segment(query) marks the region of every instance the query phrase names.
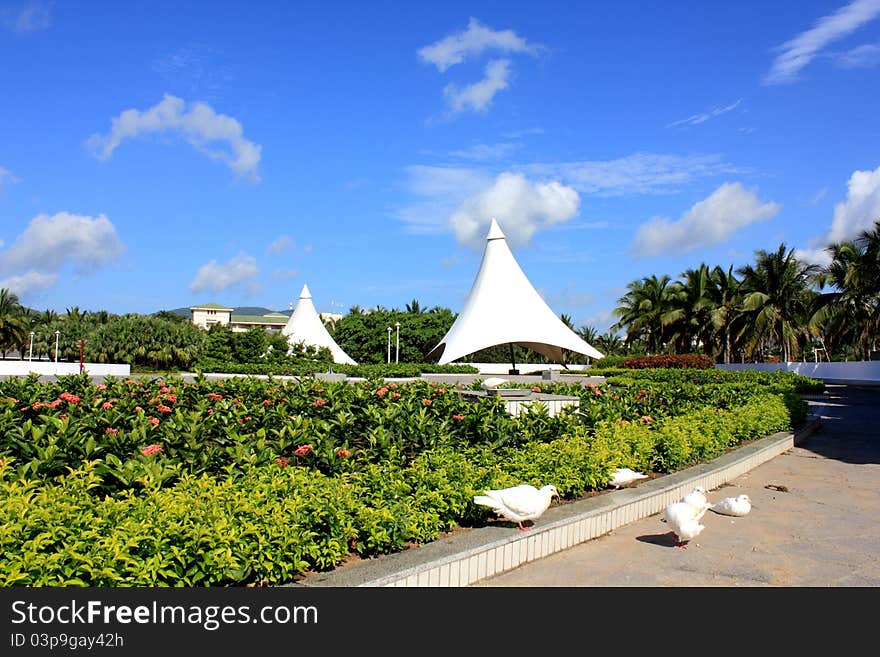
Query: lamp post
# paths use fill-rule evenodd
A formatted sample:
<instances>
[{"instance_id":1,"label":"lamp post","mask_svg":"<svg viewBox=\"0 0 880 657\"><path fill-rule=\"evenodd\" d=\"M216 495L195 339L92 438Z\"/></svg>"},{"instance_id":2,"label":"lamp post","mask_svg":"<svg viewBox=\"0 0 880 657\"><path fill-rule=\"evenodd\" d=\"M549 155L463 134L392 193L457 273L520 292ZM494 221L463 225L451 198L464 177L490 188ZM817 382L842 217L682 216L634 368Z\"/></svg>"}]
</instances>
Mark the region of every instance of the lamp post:
<instances>
[{"instance_id":1,"label":"lamp post","mask_svg":"<svg viewBox=\"0 0 880 657\"><path fill-rule=\"evenodd\" d=\"M56 330L55 333L56 337L55 350L55 363L59 362L58 361L59 342L60 334L60 330Z\"/></svg>"},{"instance_id":2,"label":"lamp post","mask_svg":"<svg viewBox=\"0 0 880 657\"><path fill-rule=\"evenodd\" d=\"M391 338L391 334L392 330L390 326L388 326L387 329L387 358L386 362L390 364L390 354Z\"/></svg>"},{"instance_id":3,"label":"lamp post","mask_svg":"<svg viewBox=\"0 0 880 657\"><path fill-rule=\"evenodd\" d=\"M29 358L29 362L32 362L33 345L35 333L34 331L30 331L30 337Z\"/></svg>"},{"instance_id":4,"label":"lamp post","mask_svg":"<svg viewBox=\"0 0 880 657\"><path fill-rule=\"evenodd\" d=\"M399 333L400 325L399 321L395 322L396 332L396 337L395 358L395 362L398 363L399 361Z\"/></svg>"}]
</instances>

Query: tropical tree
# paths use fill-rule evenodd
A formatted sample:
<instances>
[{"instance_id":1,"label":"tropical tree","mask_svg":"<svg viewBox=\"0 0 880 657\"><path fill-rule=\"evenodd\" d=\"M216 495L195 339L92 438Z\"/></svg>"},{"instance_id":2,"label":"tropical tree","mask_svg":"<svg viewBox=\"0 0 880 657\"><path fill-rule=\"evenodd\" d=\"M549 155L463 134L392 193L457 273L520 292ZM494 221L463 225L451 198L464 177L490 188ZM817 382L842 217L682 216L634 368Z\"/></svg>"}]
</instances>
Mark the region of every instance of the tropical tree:
<instances>
[{"instance_id":1,"label":"tropical tree","mask_svg":"<svg viewBox=\"0 0 880 657\"><path fill-rule=\"evenodd\" d=\"M18 296L5 287L0 292L0 350L5 360L8 350L19 348L25 343L29 330L29 322L24 309L20 304Z\"/></svg>"},{"instance_id":2,"label":"tropical tree","mask_svg":"<svg viewBox=\"0 0 880 657\"><path fill-rule=\"evenodd\" d=\"M774 344L779 346L782 356L787 363L794 357L799 337L806 329L800 319L805 315L804 311L812 301L811 282L820 270L819 265L800 263L796 258L793 250L788 250L783 242L775 252L757 251L755 265L746 265L737 271L742 276L743 300L743 311L749 319L748 347L753 355L768 345Z\"/></svg>"},{"instance_id":3,"label":"tropical tree","mask_svg":"<svg viewBox=\"0 0 880 657\"><path fill-rule=\"evenodd\" d=\"M675 289L669 276L663 275L659 277L654 275L630 282L627 293L618 300L614 313L620 319L611 329L615 330L624 329L626 333L626 344L630 345L638 339L642 339L650 353L658 353L664 349L668 341L667 333L663 318L673 308L672 299Z\"/></svg>"},{"instance_id":4,"label":"tropical tree","mask_svg":"<svg viewBox=\"0 0 880 657\"><path fill-rule=\"evenodd\" d=\"M661 316L661 322L666 328L669 334L669 339L673 346L673 351L690 352L698 347L708 354L715 356L715 350L713 342L714 328L712 317L715 309L714 292L714 282L709 267L703 263L696 269L689 269L682 274L683 280L674 282L669 289L669 310Z\"/></svg>"},{"instance_id":5,"label":"tropical tree","mask_svg":"<svg viewBox=\"0 0 880 657\"><path fill-rule=\"evenodd\" d=\"M719 266L713 268L711 274L713 282L712 290L713 306L711 313L711 319L717 344L719 341L724 364L731 364L736 343L735 336L738 331L742 331L743 322L740 310L742 299L740 292L741 281L734 275L732 264L726 271Z\"/></svg>"}]
</instances>

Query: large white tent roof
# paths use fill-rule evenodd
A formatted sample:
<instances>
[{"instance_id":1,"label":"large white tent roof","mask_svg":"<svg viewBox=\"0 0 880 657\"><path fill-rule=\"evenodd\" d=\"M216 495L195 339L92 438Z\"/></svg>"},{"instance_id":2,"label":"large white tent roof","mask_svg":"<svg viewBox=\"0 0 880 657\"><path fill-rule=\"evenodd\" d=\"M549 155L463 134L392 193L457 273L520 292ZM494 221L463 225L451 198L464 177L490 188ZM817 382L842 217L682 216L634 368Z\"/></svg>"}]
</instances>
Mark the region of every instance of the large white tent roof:
<instances>
[{"instance_id":1,"label":"large white tent roof","mask_svg":"<svg viewBox=\"0 0 880 657\"><path fill-rule=\"evenodd\" d=\"M449 363L461 357L492 346L509 343L522 345L543 355L551 361L560 363L564 361L564 350L574 351L598 359L604 356L574 332L554 313L534 288L516 261L496 220L492 219L480 268L463 309L441 342L426 356L428 360L439 356L439 364Z\"/></svg>"},{"instance_id":2,"label":"large white tent roof","mask_svg":"<svg viewBox=\"0 0 880 657\"><path fill-rule=\"evenodd\" d=\"M315 346L329 348L336 363L340 363L356 365L357 363L344 352L333 339L322 322L313 304L311 295L308 286L304 284L297 304L294 310L282 331L283 335L288 336L288 344L302 343Z\"/></svg>"}]
</instances>

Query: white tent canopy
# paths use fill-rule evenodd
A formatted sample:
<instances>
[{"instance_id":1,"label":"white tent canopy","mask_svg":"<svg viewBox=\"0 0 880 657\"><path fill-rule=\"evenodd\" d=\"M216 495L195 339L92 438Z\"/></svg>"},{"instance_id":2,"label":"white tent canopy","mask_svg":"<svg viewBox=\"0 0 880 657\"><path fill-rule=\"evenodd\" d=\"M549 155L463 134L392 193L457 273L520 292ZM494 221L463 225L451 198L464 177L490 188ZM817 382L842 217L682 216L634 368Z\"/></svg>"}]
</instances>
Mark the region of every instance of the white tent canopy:
<instances>
[{"instance_id":1,"label":"white tent canopy","mask_svg":"<svg viewBox=\"0 0 880 657\"><path fill-rule=\"evenodd\" d=\"M309 289L304 284L297 304L285 326L282 330L282 334L286 336L291 347L297 343L329 348L336 363L340 363L356 365L357 363L340 348L330 335L315 309Z\"/></svg>"},{"instance_id":2,"label":"white tent canopy","mask_svg":"<svg viewBox=\"0 0 880 657\"><path fill-rule=\"evenodd\" d=\"M487 242L480 268L463 309L441 342L427 355L427 359L439 357L439 364L446 364L464 356L492 346L509 343L521 345L541 354L553 362L564 363L564 350L580 353L596 359L602 358L603 354L589 344L568 327L550 308L534 288L516 261L496 220L493 217L487 237Z\"/></svg>"}]
</instances>

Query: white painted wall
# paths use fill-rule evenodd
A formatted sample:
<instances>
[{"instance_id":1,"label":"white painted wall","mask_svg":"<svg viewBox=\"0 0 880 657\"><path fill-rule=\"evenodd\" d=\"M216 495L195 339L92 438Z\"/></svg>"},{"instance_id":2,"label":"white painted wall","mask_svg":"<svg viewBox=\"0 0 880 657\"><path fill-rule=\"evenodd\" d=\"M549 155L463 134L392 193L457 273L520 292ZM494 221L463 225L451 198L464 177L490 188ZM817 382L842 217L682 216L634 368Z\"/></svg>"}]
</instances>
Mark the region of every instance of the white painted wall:
<instances>
[{"instance_id":1,"label":"white painted wall","mask_svg":"<svg viewBox=\"0 0 880 657\"><path fill-rule=\"evenodd\" d=\"M853 381L880 382L880 361L852 361L848 362L800 362L715 365L719 369L736 371L743 370L772 371L782 370L792 372L813 378L831 381Z\"/></svg>"},{"instance_id":2,"label":"white painted wall","mask_svg":"<svg viewBox=\"0 0 880 657\"><path fill-rule=\"evenodd\" d=\"M480 374L484 374L507 375L511 367L511 363L453 363L458 364L470 365L477 368ZM540 364L516 363L516 369L522 374L539 373L548 370L562 370L565 368L560 364ZM589 369L591 365L575 364L569 364L568 369L574 371L580 371Z\"/></svg>"},{"instance_id":3,"label":"white painted wall","mask_svg":"<svg viewBox=\"0 0 880 657\"><path fill-rule=\"evenodd\" d=\"M80 374L79 362L30 361L24 360L0 360L0 376L25 376L32 372L41 375L59 375ZM91 376L130 376L130 364L83 363L83 370Z\"/></svg>"}]
</instances>

